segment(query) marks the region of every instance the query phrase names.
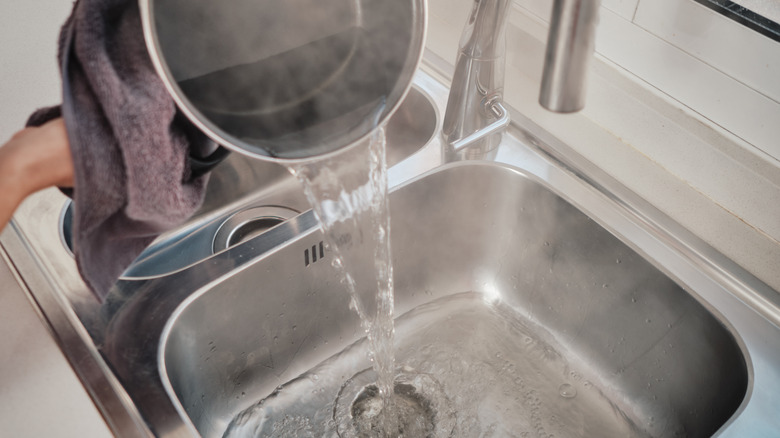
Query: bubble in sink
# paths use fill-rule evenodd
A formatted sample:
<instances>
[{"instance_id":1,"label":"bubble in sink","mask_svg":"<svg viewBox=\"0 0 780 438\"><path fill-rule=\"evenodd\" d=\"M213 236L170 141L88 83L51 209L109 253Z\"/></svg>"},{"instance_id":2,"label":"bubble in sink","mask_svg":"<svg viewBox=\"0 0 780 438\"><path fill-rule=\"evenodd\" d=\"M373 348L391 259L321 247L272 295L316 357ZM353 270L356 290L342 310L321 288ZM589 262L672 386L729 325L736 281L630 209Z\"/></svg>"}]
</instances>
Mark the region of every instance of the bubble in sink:
<instances>
[{"instance_id":1,"label":"bubble in sink","mask_svg":"<svg viewBox=\"0 0 780 438\"><path fill-rule=\"evenodd\" d=\"M559 390L559 395L564 398L572 398L576 397L577 393L577 392L576 388L572 385L568 383L564 383L560 385Z\"/></svg>"}]
</instances>

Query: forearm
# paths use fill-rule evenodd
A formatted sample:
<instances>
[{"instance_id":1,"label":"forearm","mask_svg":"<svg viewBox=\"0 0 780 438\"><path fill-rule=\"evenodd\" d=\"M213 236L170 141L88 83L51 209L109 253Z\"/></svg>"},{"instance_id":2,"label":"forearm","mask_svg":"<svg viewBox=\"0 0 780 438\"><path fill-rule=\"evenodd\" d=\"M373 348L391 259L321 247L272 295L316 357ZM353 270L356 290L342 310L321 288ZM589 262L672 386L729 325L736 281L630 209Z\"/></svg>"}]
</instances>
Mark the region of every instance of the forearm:
<instances>
[{"instance_id":1,"label":"forearm","mask_svg":"<svg viewBox=\"0 0 780 438\"><path fill-rule=\"evenodd\" d=\"M9 171L2 165L5 161L3 155L3 149L0 147L0 231L2 231L10 219L16 209L23 199L20 188L13 180L13 178Z\"/></svg>"},{"instance_id":2,"label":"forearm","mask_svg":"<svg viewBox=\"0 0 780 438\"><path fill-rule=\"evenodd\" d=\"M60 119L55 119L39 127L33 128L26 128L16 134L0 148L0 231L4 227L20 203L29 195L48 186L73 186L73 166L64 121Z\"/></svg>"}]
</instances>

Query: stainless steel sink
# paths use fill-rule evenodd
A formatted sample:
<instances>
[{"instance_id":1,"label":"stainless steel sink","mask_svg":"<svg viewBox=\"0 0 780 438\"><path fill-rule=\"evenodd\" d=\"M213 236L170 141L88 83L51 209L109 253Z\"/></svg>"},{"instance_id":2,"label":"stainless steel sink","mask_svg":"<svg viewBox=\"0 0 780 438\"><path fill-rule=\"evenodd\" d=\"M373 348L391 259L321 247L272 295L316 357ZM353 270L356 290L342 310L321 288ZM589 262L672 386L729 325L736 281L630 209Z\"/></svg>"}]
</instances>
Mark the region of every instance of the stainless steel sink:
<instances>
[{"instance_id":1,"label":"stainless steel sink","mask_svg":"<svg viewBox=\"0 0 780 438\"><path fill-rule=\"evenodd\" d=\"M721 321L665 275L571 205L521 172L496 164L466 163L440 169L395 191L391 197L397 311L399 315L397 364L434 376L444 386L458 416L455 436L483 436L491 426L499 436L669 436L707 437L719 429L737 410L748 389L747 366L739 343ZM221 436L235 415L283 386L295 401L278 421L288 416L315 419L319 401L331 409L345 380L370 366L365 354L338 355L365 335L358 319L348 306L348 296L327 258L306 267L303 253L324 239L318 229L298 237L248 266L198 291L177 309L163 333L160 356L161 378L203 437ZM496 411L485 425L485 416L465 414L479 403ZM318 382L295 383L298 376L317 368ZM568 398L559 395L560 385L569 385L576 395ZM474 395L472 386L481 384L485 393ZM268 420L266 431L272 437L273 422Z\"/></svg>"},{"instance_id":2,"label":"stainless steel sink","mask_svg":"<svg viewBox=\"0 0 780 438\"><path fill-rule=\"evenodd\" d=\"M458 436L675 436L780 437L780 295L517 113L494 156L488 160L451 163L437 134L448 89L431 59L415 79L416 91L388 129L390 148L401 155L390 173L393 249L396 273L397 355L402 374L429 376L439 406ZM363 333L332 267L315 217L307 208L295 181L281 168L270 169L235 156L216 174L206 206L192 222L162 238L117 284L103 304L96 301L86 289L60 239L58 219L66 201L57 191L45 191L26 202L0 240L15 268L110 427L119 436L222 436L232 421L236 428L274 425L278 411L300 426L292 436L306 436L305 426L331 419L349 385L367 380ZM219 228L240 212L271 206L295 212L264 232L248 233L215 252L214 240ZM475 412L474 397L489 407Z\"/></svg>"}]
</instances>

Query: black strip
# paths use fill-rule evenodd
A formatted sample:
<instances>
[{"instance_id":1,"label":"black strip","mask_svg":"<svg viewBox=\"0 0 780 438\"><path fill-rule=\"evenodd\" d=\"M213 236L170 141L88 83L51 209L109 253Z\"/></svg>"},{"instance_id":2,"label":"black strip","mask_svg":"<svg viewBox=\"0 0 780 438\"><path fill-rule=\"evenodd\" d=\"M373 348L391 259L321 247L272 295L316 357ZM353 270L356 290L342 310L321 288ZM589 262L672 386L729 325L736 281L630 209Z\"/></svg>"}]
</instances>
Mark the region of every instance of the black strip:
<instances>
[{"instance_id":1,"label":"black strip","mask_svg":"<svg viewBox=\"0 0 780 438\"><path fill-rule=\"evenodd\" d=\"M222 146L218 146L216 150L210 155L204 158L199 158L192 155L192 151L188 157L191 171L191 178L194 179L199 177L211 171L227 157L231 152Z\"/></svg>"},{"instance_id":2,"label":"black strip","mask_svg":"<svg viewBox=\"0 0 780 438\"><path fill-rule=\"evenodd\" d=\"M313 262L316 262L317 260L317 255L316 246L312 246L312 256Z\"/></svg>"},{"instance_id":3,"label":"black strip","mask_svg":"<svg viewBox=\"0 0 780 438\"><path fill-rule=\"evenodd\" d=\"M310 264L309 259L309 251L307 248L305 251L305 266L308 266Z\"/></svg>"},{"instance_id":4,"label":"black strip","mask_svg":"<svg viewBox=\"0 0 780 438\"><path fill-rule=\"evenodd\" d=\"M740 5L736 4L729 0L693 0L765 36L775 41L780 42L780 24L773 21Z\"/></svg>"},{"instance_id":5,"label":"black strip","mask_svg":"<svg viewBox=\"0 0 780 438\"><path fill-rule=\"evenodd\" d=\"M322 240L319 244L319 249L320 259L324 258L324 246Z\"/></svg>"}]
</instances>

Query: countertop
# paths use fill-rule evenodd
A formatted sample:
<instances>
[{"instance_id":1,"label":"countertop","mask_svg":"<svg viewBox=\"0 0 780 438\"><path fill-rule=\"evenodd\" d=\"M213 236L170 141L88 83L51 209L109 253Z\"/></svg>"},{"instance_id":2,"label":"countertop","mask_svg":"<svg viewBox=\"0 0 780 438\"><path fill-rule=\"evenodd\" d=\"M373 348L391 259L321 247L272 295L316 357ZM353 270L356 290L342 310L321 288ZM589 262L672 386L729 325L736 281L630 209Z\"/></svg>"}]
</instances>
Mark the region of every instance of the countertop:
<instances>
[{"instance_id":1,"label":"countertop","mask_svg":"<svg viewBox=\"0 0 780 438\"><path fill-rule=\"evenodd\" d=\"M78 437L95 438L112 436L94 405L25 293L4 258L0 258L0 332L4 335L0 340L0 403L0 422L3 436L24 437Z\"/></svg>"}]
</instances>

